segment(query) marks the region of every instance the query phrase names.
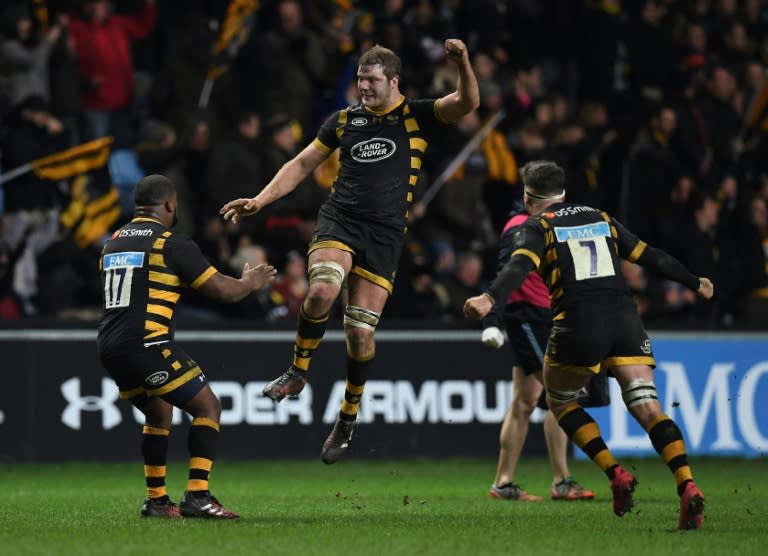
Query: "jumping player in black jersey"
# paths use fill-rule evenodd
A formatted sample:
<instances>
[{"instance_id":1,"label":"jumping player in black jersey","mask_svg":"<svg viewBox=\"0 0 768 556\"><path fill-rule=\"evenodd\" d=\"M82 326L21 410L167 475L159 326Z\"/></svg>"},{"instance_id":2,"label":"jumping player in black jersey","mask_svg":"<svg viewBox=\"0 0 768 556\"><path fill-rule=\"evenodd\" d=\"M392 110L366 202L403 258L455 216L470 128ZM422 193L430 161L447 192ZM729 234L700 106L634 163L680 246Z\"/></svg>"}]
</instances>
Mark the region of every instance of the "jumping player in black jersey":
<instances>
[{"instance_id":1,"label":"jumping player in black jersey","mask_svg":"<svg viewBox=\"0 0 768 556\"><path fill-rule=\"evenodd\" d=\"M281 168L269 184L255 198L234 200L224 205L220 212L228 220L250 215L287 194L336 149L340 149L340 169L329 196L319 211L318 223L308 249L309 291L300 311L292 364L284 374L267 385L263 394L278 402L286 396L297 395L305 385L311 357L323 338L330 310L346 278L348 295L344 316L344 327L347 343L345 398L333 429L322 448L321 459L328 464L336 462L348 449L366 380L375 355L374 332L385 304L392 291L415 187L430 135L439 131L443 125L456 122L479 105L479 92L464 43L456 38L445 41L445 52L458 68L457 91L438 99L406 100L399 91L400 59L390 50L377 45L361 55L357 75L362 104L335 112L327 119L313 142Z\"/></svg>"},{"instance_id":2,"label":"jumping player in black jersey","mask_svg":"<svg viewBox=\"0 0 768 556\"><path fill-rule=\"evenodd\" d=\"M263 263L251 269L246 262L241 279L236 279L219 273L208 262L192 240L171 230L177 219L177 194L174 185L163 175L150 175L141 180L135 190L135 218L116 232L104 247L100 261L104 296L104 313L98 327L98 352L103 365L116 382L122 398L128 400L145 415L142 445L147 494L141 515L148 517L198 517L232 519L240 516L221 505L208 490L208 478L215 455L221 408L219 400L211 390L201 369L174 341L174 311L184 286L188 286L213 299L224 302L236 302L274 279L276 269ZM166 462L173 406L180 408L193 416L188 439L190 456L188 485L183 499L178 508L168 497L165 486Z\"/></svg>"},{"instance_id":3,"label":"jumping player in black jersey","mask_svg":"<svg viewBox=\"0 0 768 556\"><path fill-rule=\"evenodd\" d=\"M522 171L525 205L532 217L520 228L511 257L486 292L465 302L464 311L467 318L484 318L498 300L506 300L510 292L519 287L530 271L536 270L546 282L552 304L553 328L548 342L543 371L548 403L563 430L606 474L611 482L614 512L621 517L634 506L632 495L638 480L618 464L607 448L596 423L576 401L580 390L604 364L621 385L624 401L631 414L646 430L654 447L674 474L680 499L679 529L700 529L703 519L704 496L694 482L680 428L661 409L653 379L654 360L651 345L619 266L620 258L657 270L666 277L685 285L707 299L712 297L714 290L711 280L694 276L673 257L644 243L609 215L591 207L565 202L564 173L554 162L539 161L526 164Z\"/></svg>"}]
</instances>

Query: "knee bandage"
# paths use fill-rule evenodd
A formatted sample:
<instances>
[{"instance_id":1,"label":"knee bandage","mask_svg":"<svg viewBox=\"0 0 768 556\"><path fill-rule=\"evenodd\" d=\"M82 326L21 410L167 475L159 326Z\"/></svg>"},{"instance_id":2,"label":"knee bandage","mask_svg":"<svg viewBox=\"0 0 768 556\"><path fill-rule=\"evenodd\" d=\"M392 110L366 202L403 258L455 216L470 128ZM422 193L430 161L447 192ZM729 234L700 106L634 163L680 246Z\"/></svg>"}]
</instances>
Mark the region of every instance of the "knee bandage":
<instances>
[{"instance_id":1,"label":"knee bandage","mask_svg":"<svg viewBox=\"0 0 768 556\"><path fill-rule=\"evenodd\" d=\"M353 327L362 328L370 330L375 330L379 322L380 314L362 307L349 305L345 308L344 319L344 325Z\"/></svg>"},{"instance_id":2,"label":"knee bandage","mask_svg":"<svg viewBox=\"0 0 768 556\"><path fill-rule=\"evenodd\" d=\"M321 261L313 264L309 267L308 274L308 279L310 284L318 281L332 284L338 287L341 287L345 273L341 265L331 261Z\"/></svg>"},{"instance_id":3,"label":"knee bandage","mask_svg":"<svg viewBox=\"0 0 768 556\"><path fill-rule=\"evenodd\" d=\"M638 378L629 382L622 392L623 399L627 408L648 403L652 403L658 400L657 391L653 382L642 378Z\"/></svg>"},{"instance_id":4,"label":"knee bandage","mask_svg":"<svg viewBox=\"0 0 768 556\"><path fill-rule=\"evenodd\" d=\"M574 390L557 390L546 388L547 396L555 402L564 405L576 401L582 393L582 389Z\"/></svg>"}]
</instances>

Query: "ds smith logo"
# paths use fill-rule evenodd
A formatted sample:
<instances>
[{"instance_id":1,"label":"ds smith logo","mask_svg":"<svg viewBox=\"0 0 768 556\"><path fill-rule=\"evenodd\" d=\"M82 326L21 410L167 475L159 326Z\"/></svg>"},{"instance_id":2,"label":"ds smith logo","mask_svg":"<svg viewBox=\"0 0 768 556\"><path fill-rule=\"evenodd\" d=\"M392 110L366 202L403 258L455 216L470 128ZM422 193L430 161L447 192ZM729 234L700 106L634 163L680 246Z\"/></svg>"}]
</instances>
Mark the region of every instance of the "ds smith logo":
<instances>
[{"instance_id":1,"label":"ds smith logo","mask_svg":"<svg viewBox=\"0 0 768 556\"><path fill-rule=\"evenodd\" d=\"M352 147L350 153L353 159L359 162L367 163L379 161L387 158L393 155L396 150L396 145L392 140L384 138L374 138L358 143Z\"/></svg>"}]
</instances>

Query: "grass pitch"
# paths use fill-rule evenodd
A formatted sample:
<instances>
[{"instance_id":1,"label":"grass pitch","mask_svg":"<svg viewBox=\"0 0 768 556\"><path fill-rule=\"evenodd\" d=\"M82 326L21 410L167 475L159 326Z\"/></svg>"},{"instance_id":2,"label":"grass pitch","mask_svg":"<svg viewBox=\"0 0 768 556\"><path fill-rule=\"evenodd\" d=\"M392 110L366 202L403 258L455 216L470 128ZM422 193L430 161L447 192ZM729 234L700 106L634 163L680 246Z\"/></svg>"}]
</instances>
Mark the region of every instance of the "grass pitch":
<instances>
[{"instance_id":1,"label":"grass pitch","mask_svg":"<svg viewBox=\"0 0 768 556\"><path fill-rule=\"evenodd\" d=\"M571 462L572 473L583 484L598 492L595 501L526 503L494 500L486 495L495 473L495 460L344 461L328 467L318 461L217 462L212 477L211 490L226 505L243 515L239 522L143 519L138 516L144 492L141 463L75 463L51 465L0 465L0 554L199 554L222 555L259 554L395 554L399 555L570 554L642 554L682 556L688 554L764 554L768 543L768 460L693 459L695 476L706 497L704 529L696 531L677 532L678 503L671 475L657 458L621 462L635 473L640 482L635 495L637 508L622 519L613 515L607 479L589 462ZM545 460L523 459L517 478L529 492L549 496L549 466ZM177 502L185 485L185 463L170 462L168 482L170 495Z\"/></svg>"}]
</instances>

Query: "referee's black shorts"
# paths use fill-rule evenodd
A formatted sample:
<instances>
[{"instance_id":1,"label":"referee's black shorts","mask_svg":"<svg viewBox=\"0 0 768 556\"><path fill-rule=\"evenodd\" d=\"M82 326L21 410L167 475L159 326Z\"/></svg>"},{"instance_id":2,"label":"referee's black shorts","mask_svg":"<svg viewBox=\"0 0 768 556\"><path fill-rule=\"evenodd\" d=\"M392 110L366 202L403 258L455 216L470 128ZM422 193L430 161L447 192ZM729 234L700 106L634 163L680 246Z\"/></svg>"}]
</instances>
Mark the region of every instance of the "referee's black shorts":
<instances>
[{"instance_id":1,"label":"referee's black shorts","mask_svg":"<svg viewBox=\"0 0 768 556\"><path fill-rule=\"evenodd\" d=\"M520 367L526 375L534 374L543 368L544 356L551 329L551 312L547 309L525 304L516 304L507 306L504 316L508 339L512 354L513 365Z\"/></svg>"}]
</instances>

